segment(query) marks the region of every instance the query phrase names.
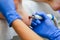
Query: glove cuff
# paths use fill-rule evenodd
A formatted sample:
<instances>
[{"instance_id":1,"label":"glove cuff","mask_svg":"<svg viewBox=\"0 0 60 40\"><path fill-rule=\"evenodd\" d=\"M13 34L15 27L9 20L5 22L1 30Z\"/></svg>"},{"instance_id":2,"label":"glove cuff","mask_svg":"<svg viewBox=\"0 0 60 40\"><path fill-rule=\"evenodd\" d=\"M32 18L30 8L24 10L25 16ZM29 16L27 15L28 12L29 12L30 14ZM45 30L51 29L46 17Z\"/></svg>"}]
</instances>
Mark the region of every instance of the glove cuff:
<instances>
[{"instance_id":1,"label":"glove cuff","mask_svg":"<svg viewBox=\"0 0 60 40\"><path fill-rule=\"evenodd\" d=\"M10 27L12 26L12 22L16 20L17 19L21 19L21 16L15 11L9 11L11 12L7 12L5 16L8 23Z\"/></svg>"},{"instance_id":2,"label":"glove cuff","mask_svg":"<svg viewBox=\"0 0 60 40\"><path fill-rule=\"evenodd\" d=\"M58 29L51 35L50 40L57 40L59 38L60 40L59 36L60 38L60 30Z\"/></svg>"}]
</instances>

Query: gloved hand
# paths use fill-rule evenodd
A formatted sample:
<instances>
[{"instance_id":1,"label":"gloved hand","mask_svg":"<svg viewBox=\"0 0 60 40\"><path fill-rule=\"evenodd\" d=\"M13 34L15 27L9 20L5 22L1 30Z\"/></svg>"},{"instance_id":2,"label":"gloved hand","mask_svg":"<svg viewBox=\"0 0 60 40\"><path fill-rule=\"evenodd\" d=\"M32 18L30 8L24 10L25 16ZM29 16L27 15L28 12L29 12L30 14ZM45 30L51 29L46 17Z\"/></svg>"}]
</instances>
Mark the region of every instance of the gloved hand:
<instances>
[{"instance_id":1,"label":"gloved hand","mask_svg":"<svg viewBox=\"0 0 60 40\"><path fill-rule=\"evenodd\" d=\"M51 40L60 40L60 30L56 27L52 21L53 20L49 20L51 19L43 12L38 13L35 15L38 15L42 17L43 19L42 20L38 19L33 19L31 25L33 27L32 30L34 31L39 35L43 37L47 38Z\"/></svg>"},{"instance_id":2,"label":"gloved hand","mask_svg":"<svg viewBox=\"0 0 60 40\"><path fill-rule=\"evenodd\" d=\"M14 0L0 0L0 9L3 15L7 20L7 21L11 27L11 23L15 20L17 19L21 19L21 18L17 12L16 11L15 7Z\"/></svg>"}]
</instances>

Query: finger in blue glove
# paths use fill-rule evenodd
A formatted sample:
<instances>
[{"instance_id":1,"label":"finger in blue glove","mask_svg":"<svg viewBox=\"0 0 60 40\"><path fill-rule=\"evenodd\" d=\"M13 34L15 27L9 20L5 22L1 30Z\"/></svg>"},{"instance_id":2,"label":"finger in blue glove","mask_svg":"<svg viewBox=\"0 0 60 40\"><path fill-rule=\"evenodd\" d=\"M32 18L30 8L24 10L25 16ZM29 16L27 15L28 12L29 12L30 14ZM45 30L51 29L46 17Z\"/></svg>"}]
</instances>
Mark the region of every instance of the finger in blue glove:
<instances>
[{"instance_id":1,"label":"finger in blue glove","mask_svg":"<svg viewBox=\"0 0 60 40\"><path fill-rule=\"evenodd\" d=\"M35 14L40 16L43 17L43 20L41 20L37 19L42 23L38 24L37 23L39 22L34 22L37 20L32 20L33 23L31 25L33 28L32 30L36 32L37 34L41 36L49 39L52 40L54 39L55 40L59 37L56 36L60 35L60 30L56 27L52 21L53 20L49 20L51 19L44 13L46 12L38 12L40 13ZM34 25L35 23L36 25L37 26ZM32 25L33 25L34 26L32 26Z\"/></svg>"}]
</instances>

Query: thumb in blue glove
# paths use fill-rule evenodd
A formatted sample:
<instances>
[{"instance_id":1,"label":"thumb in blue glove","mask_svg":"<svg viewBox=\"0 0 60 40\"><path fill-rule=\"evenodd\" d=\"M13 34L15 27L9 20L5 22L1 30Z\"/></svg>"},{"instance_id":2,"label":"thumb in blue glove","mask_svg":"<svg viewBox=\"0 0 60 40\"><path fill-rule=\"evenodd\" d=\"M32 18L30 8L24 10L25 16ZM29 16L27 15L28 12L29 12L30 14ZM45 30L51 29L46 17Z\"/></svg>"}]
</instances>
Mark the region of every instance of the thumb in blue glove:
<instances>
[{"instance_id":1,"label":"thumb in blue glove","mask_svg":"<svg viewBox=\"0 0 60 40\"><path fill-rule=\"evenodd\" d=\"M58 40L56 39L60 40L60 30L56 27L52 21L53 20L49 20L51 19L43 12L38 12L40 13L35 14L41 16L43 19L42 20L38 19L33 19L32 22L31 26L34 28L32 30L34 31L39 35L43 37L47 38L51 40ZM37 22L37 20L38 20L38 21ZM41 22L38 22L39 21Z\"/></svg>"}]
</instances>

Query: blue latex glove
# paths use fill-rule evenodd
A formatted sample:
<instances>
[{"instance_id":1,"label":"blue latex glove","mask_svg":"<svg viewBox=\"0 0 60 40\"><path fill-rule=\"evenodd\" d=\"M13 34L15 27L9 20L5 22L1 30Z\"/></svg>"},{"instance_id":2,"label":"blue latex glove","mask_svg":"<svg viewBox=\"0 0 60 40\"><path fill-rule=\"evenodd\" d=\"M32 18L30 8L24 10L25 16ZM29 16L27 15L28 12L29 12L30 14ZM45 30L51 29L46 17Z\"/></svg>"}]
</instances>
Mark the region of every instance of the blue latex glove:
<instances>
[{"instance_id":1,"label":"blue latex glove","mask_svg":"<svg viewBox=\"0 0 60 40\"><path fill-rule=\"evenodd\" d=\"M12 22L17 19L21 19L21 18L17 12L16 11L15 7L14 0L0 0L0 9L3 15L7 20L7 21L11 27Z\"/></svg>"},{"instance_id":2,"label":"blue latex glove","mask_svg":"<svg viewBox=\"0 0 60 40\"><path fill-rule=\"evenodd\" d=\"M60 30L56 27L52 21L53 20L49 20L51 19L43 12L38 13L35 15L38 15L42 17L43 19L42 20L38 19L33 19L31 25L33 28L32 30L34 31L39 35L43 37L47 38L51 40L60 40Z\"/></svg>"}]
</instances>

